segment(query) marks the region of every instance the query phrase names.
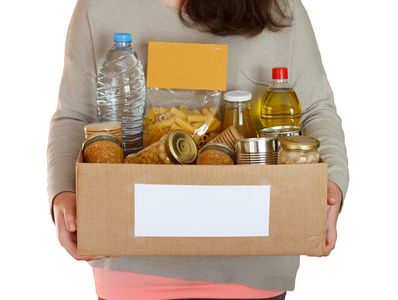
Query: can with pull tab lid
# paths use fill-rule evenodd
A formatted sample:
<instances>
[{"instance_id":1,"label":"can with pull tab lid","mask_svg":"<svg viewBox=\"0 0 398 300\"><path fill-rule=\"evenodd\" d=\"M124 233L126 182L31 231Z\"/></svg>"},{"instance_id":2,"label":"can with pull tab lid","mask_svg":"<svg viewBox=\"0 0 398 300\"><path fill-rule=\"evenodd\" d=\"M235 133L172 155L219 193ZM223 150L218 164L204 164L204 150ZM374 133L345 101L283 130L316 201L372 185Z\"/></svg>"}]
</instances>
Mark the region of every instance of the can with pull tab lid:
<instances>
[{"instance_id":1,"label":"can with pull tab lid","mask_svg":"<svg viewBox=\"0 0 398 300\"><path fill-rule=\"evenodd\" d=\"M197 155L197 147L194 140L191 135L186 132L181 130L173 131L163 137L158 141L135 154L128 155L125 159L125 163L146 164L191 164L195 162Z\"/></svg>"}]
</instances>

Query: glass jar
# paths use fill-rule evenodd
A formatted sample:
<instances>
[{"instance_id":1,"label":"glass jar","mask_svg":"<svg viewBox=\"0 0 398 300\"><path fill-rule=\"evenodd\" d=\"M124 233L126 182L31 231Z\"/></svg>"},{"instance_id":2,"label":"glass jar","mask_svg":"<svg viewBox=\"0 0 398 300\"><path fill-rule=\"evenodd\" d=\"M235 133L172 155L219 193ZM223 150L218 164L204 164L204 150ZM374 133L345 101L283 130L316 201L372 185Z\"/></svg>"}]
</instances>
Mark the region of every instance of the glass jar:
<instances>
[{"instance_id":1,"label":"glass jar","mask_svg":"<svg viewBox=\"0 0 398 300\"><path fill-rule=\"evenodd\" d=\"M161 139L137 153L128 155L125 159L125 163L144 164L191 164L196 160L197 154L197 148L195 142L191 136L191 135L181 130L177 130L161 137Z\"/></svg>"},{"instance_id":2,"label":"glass jar","mask_svg":"<svg viewBox=\"0 0 398 300\"><path fill-rule=\"evenodd\" d=\"M235 127L240 134L245 138L252 138L257 137L256 129L251 116L250 101L251 103L252 96L251 92L247 91L229 91L224 94L225 105L223 117L222 130L224 130L231 126Z\"/></svg>"},{"instance_id":3,"label":"glass jar","mask_svg":"<svg viewBox=\"0 0 398 300\"><path fill-rule=\"evenodd\" d=\"M100 122L87 124L84 128L85 136L86 140L95 135L102 134L106 133L115 135L121 142L122 140L122 125L120 122L114 121L110 121L106 122Z\"/></svg>"},{"instance_id":4,"label":"glass jar","mask_svg":"<svg viewBox=\"0 0 398 300\"><path fill-rule=\"evenodd\" d=\"M123 163L124 155L121 142L117 137L111 134L96 134L85 141L83 145L83 154L84 162L89 163Z\"/></svg>"},{"instance_id":5,"label":"glass jar","mask_svg":"<svg viewBox=\"0 0 398 300\"><path fill-rule=\"evenodd\" d=\"M208 143L201 149L198 155L197 162L198 165L234 165L234 161L235 155L234 151L231 147L226 144L222 143Z\"/></svg>"},{"instance_id":6,"label":"glass jar","mask_svg":"<svg viewBox=\"0 0 398 300\"><path fill-rule=\"evenodd\" d=\"M282 137L280 141L280 145L281 149L279 152L279 164L297 164L318 163L320 160L320 156L318 150L320 143L318 140L307 136L289 136L287 137Z\"/></svg>"}]
</instances>

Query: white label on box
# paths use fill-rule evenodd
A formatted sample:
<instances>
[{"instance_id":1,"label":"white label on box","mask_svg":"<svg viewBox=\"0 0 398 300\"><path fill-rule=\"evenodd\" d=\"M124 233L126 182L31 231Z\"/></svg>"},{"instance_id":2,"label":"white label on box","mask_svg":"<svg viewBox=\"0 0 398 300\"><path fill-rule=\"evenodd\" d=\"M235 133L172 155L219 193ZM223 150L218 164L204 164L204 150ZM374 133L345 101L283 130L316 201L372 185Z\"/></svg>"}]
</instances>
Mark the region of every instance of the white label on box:
<instances>
[{"instance_id":1,"label":"white label on box","mask_svg":"<svg viewBox=\"0 0 398 300\"><path fill-rule=\"evenodd\" d=\"M135 194L135 236L140 237L265 237L269 235L270 185L254 186L199 186L177 185L134 184Z\"/></svg>"}]
</instances>

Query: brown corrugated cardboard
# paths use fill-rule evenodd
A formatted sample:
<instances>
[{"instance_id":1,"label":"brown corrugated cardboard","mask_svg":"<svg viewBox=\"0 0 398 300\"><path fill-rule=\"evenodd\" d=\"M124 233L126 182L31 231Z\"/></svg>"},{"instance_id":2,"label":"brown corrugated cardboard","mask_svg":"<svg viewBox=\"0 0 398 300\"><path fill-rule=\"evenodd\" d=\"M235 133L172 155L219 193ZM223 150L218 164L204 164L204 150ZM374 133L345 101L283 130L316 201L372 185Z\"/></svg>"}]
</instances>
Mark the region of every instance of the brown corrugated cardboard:
<instances>
[{"instance_id":1,"label":"brown corrugated cardboard","mask_svg":"<svg viewBox=\"0 0 398 300\"><path fill-rule=\"evenodd\" d=\"M99 164L82 163L80 156L77 166L77 193L78 249L79 255L99 255L108 256L131 255L215 255L323 255L326 230L327 163L303 165L284 165L253 166L246 165L222 166L170 165ZM135 183L146 184L206 185L271 185L269 237L244 237L180 238L134 237L134 187Z\"/></svg>"}]
</instances>

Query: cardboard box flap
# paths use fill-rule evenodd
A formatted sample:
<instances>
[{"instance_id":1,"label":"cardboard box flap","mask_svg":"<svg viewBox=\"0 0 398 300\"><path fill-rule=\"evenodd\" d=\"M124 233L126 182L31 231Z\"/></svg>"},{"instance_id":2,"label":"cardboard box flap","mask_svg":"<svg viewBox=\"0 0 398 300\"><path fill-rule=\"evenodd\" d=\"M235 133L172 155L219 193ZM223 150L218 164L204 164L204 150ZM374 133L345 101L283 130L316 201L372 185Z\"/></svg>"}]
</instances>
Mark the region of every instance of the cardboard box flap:
<instances>
[{"instance_id":1,"label":"cardboard box flap","mask_svg":"<svg viewBox=\"0 0 398 300\"><path fill-rule=\"evenodd\" d=\"M225 91L227 86L228 45L219 44L205 44L183 43L159 42L149 42L148 51L147 84L148 88L192 89L195 90L216 90Z\"/></svg>"}]
</instances>

